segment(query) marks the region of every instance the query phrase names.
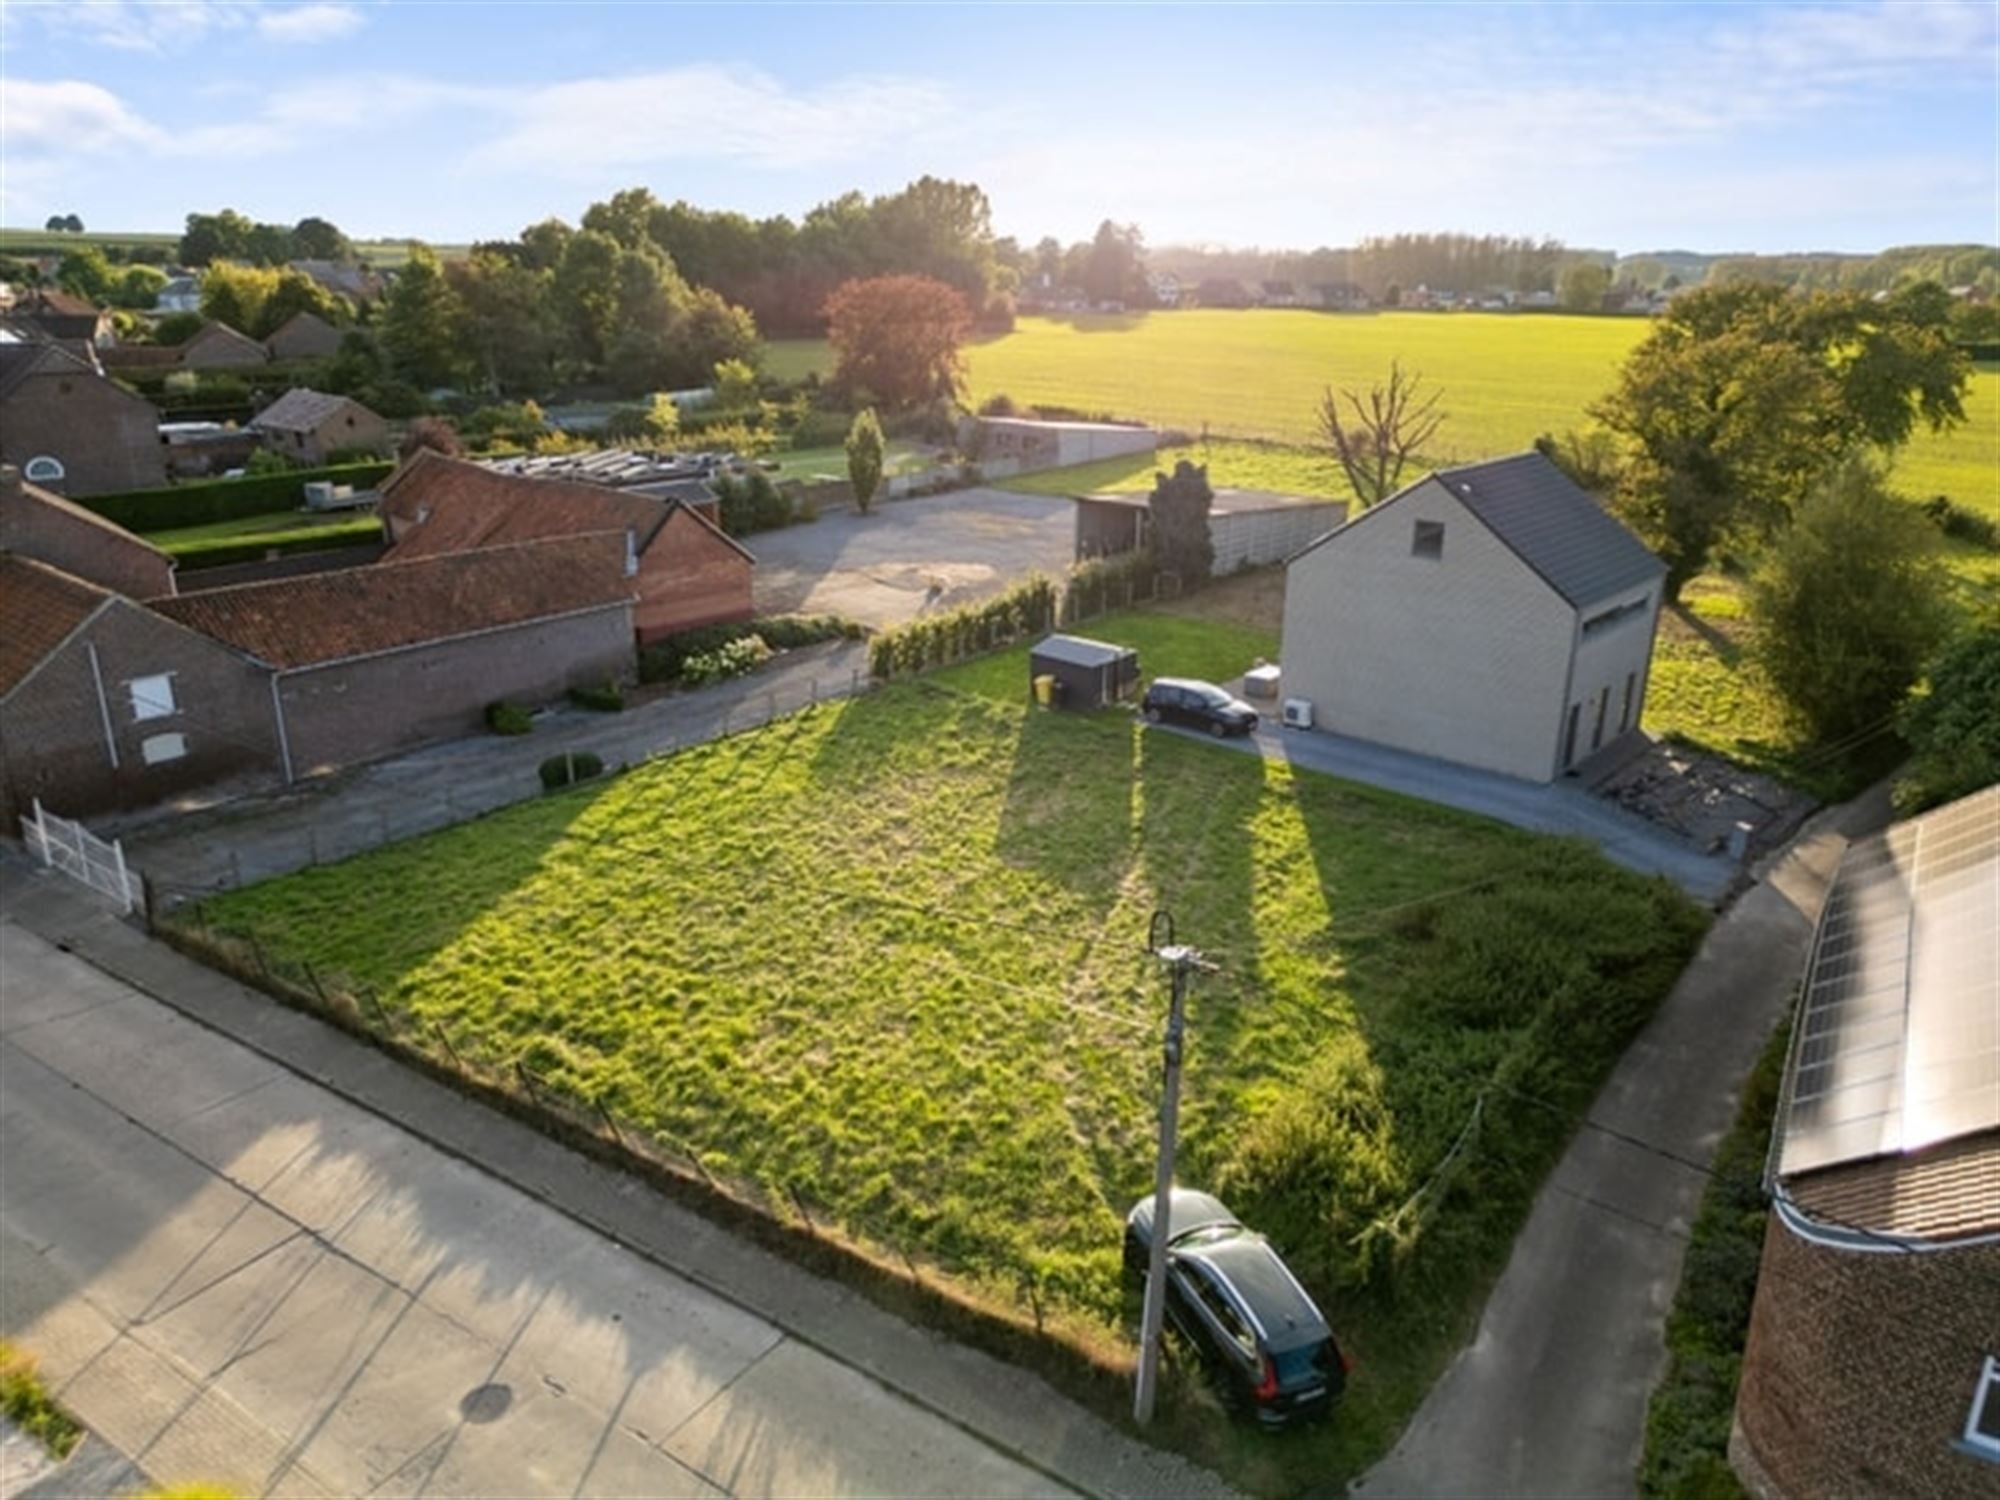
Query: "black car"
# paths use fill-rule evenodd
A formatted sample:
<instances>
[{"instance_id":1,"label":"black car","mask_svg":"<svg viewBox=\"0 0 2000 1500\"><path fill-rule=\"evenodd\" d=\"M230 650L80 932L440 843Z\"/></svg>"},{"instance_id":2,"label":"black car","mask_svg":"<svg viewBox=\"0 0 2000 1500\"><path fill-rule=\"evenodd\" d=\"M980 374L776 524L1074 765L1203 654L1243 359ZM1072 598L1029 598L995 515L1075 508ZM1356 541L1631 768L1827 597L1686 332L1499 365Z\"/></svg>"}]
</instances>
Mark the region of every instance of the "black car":
<instances>
[{"instance_id":1,"label":"black car","mask_svg":"<svg viewBox=\"0 0 2000 1500\"><path fill-rule=\"evenodd\" d=\"M1210 683L1190 679L1160 678L1154 680L1144 695L1142 709L1147 720L1154 723L1166 722L1204 729L1218 737L1234 734L1249 735L1258 725L1258 715L1250 705Z\"/></svg>"},{"instance_id":2,"label":"black car","mask_svg":"<svg viewBox=\"0 0 2000 1500\"><path fill-rule=\"evenodd\" d=\"M1204 1193L1176 1188L1170 1200L1165 1311L1170 1324L1213 1369L1225 1394L1260 1423L1271 1428L1325 1417L1344 1391L1348 1366L1324 1317L1265 1238L1242 1225L1218 1200ZM1125 1266L1143 1280L1149 1265L1155 1199L1149 1194L1128 1214L1125 1236Z\"/></svg>"}]
</instances>

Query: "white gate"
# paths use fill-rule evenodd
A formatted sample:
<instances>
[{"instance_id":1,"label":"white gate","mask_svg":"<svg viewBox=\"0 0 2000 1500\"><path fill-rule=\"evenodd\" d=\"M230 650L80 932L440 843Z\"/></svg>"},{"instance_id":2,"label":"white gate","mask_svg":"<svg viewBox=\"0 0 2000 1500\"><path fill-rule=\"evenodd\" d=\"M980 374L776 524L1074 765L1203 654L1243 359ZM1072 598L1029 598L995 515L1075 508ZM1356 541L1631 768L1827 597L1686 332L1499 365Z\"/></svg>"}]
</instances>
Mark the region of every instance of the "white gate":
<instances>
[{"instance_id":1,"label":"white gate","mask_svg":"<svg viewBox=\"0 0 2000 1500\"><path fill-rule=\"evenodd\" d=\"M24 843L47 867L56 869L111 898L129 916L137 898L138 877L128 869L119 840L104 841L76 821L50 814L36 798L33 818L21 818Z\"/></svg>"}]
</instances>

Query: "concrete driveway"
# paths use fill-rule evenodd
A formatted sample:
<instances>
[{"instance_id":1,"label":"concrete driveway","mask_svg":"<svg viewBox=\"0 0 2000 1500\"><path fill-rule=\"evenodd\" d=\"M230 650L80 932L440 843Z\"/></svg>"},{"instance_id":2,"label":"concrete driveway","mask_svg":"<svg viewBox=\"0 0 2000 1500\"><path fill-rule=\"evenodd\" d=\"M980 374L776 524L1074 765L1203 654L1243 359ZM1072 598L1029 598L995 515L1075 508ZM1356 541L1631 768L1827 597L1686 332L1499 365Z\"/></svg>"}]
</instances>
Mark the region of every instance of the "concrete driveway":
<instances>
[{"instance_id":1,"label":"concrete driveway","mask_svg":"<svg viewBox=\"0 0 2000 1500\"><path fill-rule=\"evenodd\" d=\"M172 1010L10 922L0 925L7 983L0 995L0 1087L5 1126L0 1175L0 1328L35 1352L58 1400L160 1483L221 1485L244 1495L1063 1495L1068 1489L751 1311L627 1250L520 1191Z\"/></svg>"},{"instance_id":2,"label":"concrete driveway","mask_svg":"<svg viewBox=\"0 0 2000 1500\"><path fill-rule=\"evenodd\" d=\"M871 516L839 511L808 524L757 535L747 543L756 557L755 602L760 613L838 613L874 626L889 625L992 593L1033 569L1057 575L1074 559L1074 505L1066 499L975 488L932 497L879 502Z\"/></svg>"}]
</instances>

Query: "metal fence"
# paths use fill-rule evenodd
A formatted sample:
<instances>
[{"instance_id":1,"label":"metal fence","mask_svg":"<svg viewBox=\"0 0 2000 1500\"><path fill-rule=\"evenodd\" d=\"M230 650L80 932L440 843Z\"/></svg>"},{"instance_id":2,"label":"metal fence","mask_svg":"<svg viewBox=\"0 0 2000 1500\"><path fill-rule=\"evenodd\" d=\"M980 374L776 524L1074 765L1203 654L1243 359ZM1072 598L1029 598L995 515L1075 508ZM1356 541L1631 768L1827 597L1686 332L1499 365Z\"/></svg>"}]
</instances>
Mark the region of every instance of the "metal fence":
<instances>
[{"instance_id":1,"label":"metal fence","mask_svg":"<svg viewBox=\"0 0 2000 1500\"><path fill-rule=\"evenodd\" d=\"M33 804L33 816L20 819L25 845L48 868L55 869L110 898L124 914L131 914L142 889L135 873L128 868L120 841L107 841L91 833L81 822L49 813L37 797Z\"/></svg>"}]
</instances>

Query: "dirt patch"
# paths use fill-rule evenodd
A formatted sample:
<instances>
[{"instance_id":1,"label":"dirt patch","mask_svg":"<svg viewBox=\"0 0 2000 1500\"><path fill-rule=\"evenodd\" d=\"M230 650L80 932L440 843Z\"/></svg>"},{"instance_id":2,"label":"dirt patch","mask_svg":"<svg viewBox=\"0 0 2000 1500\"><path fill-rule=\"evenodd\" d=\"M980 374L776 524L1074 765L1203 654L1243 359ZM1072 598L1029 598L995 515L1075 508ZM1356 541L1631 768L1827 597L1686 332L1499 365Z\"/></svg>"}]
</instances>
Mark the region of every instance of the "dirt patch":
<instances>
[{"instance_id":1,"label":"dirt patch","mask_svg":"<svg viewBox=\"0 0 2000 1500\"><path fill-rule=\"evenodd\" d=\"M1166 612L1229 623L1277 633L1281 630L1286 571L1279 565L1242 572L1214 582L1194 594L1161 606Z\"/></svg>"}]
</instances>

